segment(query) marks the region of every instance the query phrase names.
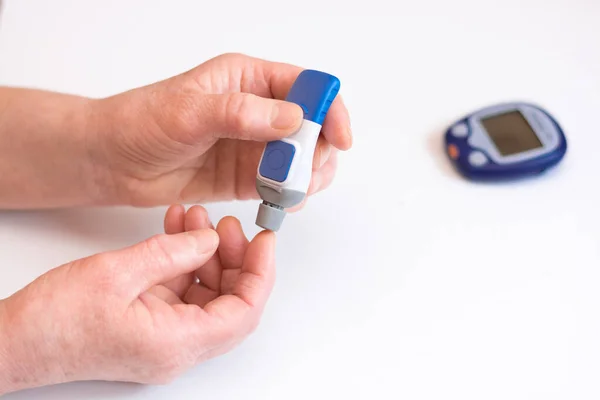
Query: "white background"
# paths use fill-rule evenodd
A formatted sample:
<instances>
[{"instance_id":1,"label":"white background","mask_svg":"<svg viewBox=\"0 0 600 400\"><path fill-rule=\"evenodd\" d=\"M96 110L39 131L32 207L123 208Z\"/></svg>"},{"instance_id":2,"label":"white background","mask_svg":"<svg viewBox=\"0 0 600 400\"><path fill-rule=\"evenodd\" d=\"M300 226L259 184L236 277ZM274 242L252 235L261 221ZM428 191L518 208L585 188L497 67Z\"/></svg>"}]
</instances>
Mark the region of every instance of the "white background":
<instances>
[{"instance_id":1,"label":"white background","mask_svg":"<svg viewBox=\"0 0 600 400\"><path fill-rule=\"evenodd\" d=\"M79 383L21 392L6 399L303 399L322 398L483 399L596 399L600 397L600 138L600 2L595 0L415 1L324 2L184 1L126 1L8 0L0 29L0 84L20 85L103 97L177 74L223 52L239 52L327 71L339 76L355 134L354 149L343 155L334 186L312 199L301 213L287 217L278 241L278 281L259 329L248 341L230 354L197 367L169 386L158 387L105 383ZM545 176L516 183L492 185L468 183L451 169L442 150L442 130L456 118L479 107L506 100L534 101L551 111L566 131L570 149L563 163ZM161 231L164 208L143 210L119 208L0 213L0 298L9 295L51 267L101 251L129 245ZM258 231L254 225L257 202L208 205L213 221L229 213L238 217L251 237Z\"/></svg>"}]
</instances>

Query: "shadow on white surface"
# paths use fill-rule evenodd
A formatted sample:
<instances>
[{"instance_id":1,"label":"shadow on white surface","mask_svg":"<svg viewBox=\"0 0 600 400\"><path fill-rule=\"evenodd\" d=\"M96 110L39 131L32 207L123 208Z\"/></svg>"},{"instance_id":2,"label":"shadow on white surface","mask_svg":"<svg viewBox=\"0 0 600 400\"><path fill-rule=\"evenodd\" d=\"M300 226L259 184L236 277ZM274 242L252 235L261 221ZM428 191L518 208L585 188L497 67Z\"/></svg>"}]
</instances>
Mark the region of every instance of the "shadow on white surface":
<instances>
[{"instance_id":1,"label":"shadow on white surface","mask_svg":"<svg viewBox=\"0 0 600 400\"><path fill-rule=\"evenodd\" d=\"M432 133L427 136L426 146L428 151L434 160L437 168L444 176L456 178L460 178L460 176L451 164L445 152L444 145L444 136L446 127L440 126L439 129L435 129Z\"/></svg>"},{"instance_id":2,"label":"shadow on white surface","mask_svg":"<svg viewBox=\"0 0 600 400\"><path fill-rule=\"evenodd\" d=\"M121 207L119 208L90 208L32 211L22 212L18 211L0 213L0 219L3 225L13 226L19 230L19 234L24 235L30 232L37 235L46 236L58 235L110 247L120 246L124 243L142 239L152 235L162 232L164 209L137 209Z\"/></svg>"},{"instance_id":3,"label":"shadow on white surface","mask_svg":"<svg viewBox=\"0 0 600 400\"><path fill-rule=\"evenodd\" d=\"M27 390L7 395L2 398L8 400L31 399L57 400L102 399L119 398L128 397L136 395L143 395L143 392L151 388L145 386L129 383L99 382L78 382Z\"/></svg>"}]
</instances>

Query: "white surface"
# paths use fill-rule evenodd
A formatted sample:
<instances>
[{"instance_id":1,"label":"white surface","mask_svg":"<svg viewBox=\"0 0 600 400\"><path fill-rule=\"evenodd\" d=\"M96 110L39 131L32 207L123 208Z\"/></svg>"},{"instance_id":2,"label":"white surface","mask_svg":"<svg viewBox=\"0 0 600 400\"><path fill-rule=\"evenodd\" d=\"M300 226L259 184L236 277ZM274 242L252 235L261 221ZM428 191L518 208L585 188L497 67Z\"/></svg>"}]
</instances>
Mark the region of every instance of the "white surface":
<instances>
[{"instance_id":1,"label":"white surface","mask_svg":"<svg viewBox=\"0 0 600 400\"><path fill-rule=\"evenodd\" d=\"M600 183L598 118L600 107L600 2L593 0L418 1L298 3L291 2L121 1L12 0L7 3L0 38L0 83L41 87L96 96L107 95L176 74L222 52L235 51L329 71L340 77L343 95L352 114L355 148L343 156L333 188L314 198L300 214L287 217L278 244L278 282L258 332L236 351L194 369L170 386L157 388L105 383L80 383L18 393L6 399L297 399L327 398L470 399L596 399L600 397ZM468 183L452 172L442 151L442 130L456 118L475 108L506 100L536 101L551 111L564 127L571 147L562 166L542 178L513 184L485 185ZM112 209L0 214L0 296L8 295L50 267L89 254L129 244L161 231L163 210ZM236 214L253 236L256 202L210 205L212 218Z\"/></svg>"}]
</instances>

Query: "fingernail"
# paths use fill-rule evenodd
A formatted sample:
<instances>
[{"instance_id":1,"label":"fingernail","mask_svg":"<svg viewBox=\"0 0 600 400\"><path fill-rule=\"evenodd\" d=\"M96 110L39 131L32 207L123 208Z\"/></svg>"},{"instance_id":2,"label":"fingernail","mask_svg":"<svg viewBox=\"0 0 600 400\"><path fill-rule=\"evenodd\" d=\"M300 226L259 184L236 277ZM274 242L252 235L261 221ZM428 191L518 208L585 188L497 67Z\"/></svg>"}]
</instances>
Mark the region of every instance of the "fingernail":
<instances>
[{"instance_id":1,"label":"fingernail","mask_svg":"<svg viewBox=\"0 0 600 400\"><path fill-rule=\"evenodd\" d=\"M300 121L302 117L300 107L295 104L288 102L281 102L273 107L271 115L271 128L279 130L286 130L295 127Z\"/></svg>"}]
</instances>

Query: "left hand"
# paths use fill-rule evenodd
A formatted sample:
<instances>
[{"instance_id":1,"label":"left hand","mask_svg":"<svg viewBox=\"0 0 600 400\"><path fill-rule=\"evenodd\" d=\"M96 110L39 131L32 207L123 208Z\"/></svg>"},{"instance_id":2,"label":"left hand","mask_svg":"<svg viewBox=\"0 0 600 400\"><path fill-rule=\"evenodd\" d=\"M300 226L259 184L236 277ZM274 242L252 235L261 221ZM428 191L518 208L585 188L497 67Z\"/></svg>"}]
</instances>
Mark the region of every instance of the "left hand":
<instances>
[{"instance_id":1,"label":"left hand","mask_svg":"<svg viewBox=\"0 0 600 400\"><path fill-rule=\"evenodd\" d=\"M195 205L186 214L181 206L170 207L165 219L166 235L159 235L129 247L77 260L51 270L7 299L0 301L0 394L41 386L83 380L123 381L154 384L168 383L199 363L229 351L248 336L257 327L275 280L275 234L267 231L261 232L251 242L246 238L238 221L233 217L223 218L214 231L204 208Z\"/></svg>"},{"instance_id":2,"label":"left hand","mask_svg":"<svg viewBox=\"0 0 600 400\"><path fill-rule=\"evenodd\" d=\"M231 294L240 278L241 268L248 249L249 243L244 234L239 221L233 217L226 217L220 221L216 228L221 241L218 250L206 264L194 271L180 276L164 284L164 288L170 291L185 303L196 304L202 307L221 296ZM215 229L204 207L197 205L191 207L186 211L182 205L173 205L166 212L164 222L165 233L171 235L205 229ZM248 276L244 277L244 284L254 286L257 282L250 281L257 277ZM269 240L273 240L271 232L263 232L262 235L269 235ZM269 279L274 279L274 269L269 277ZM264 254L267 259L275 254Z\"/></svg>"}]
</instances>

